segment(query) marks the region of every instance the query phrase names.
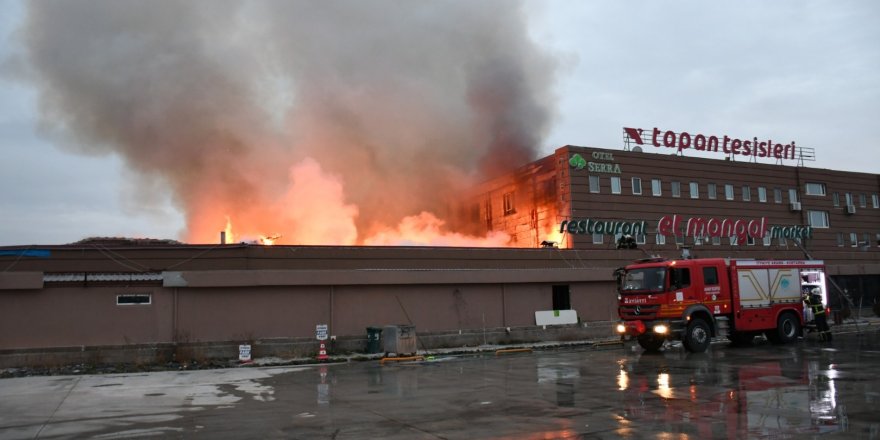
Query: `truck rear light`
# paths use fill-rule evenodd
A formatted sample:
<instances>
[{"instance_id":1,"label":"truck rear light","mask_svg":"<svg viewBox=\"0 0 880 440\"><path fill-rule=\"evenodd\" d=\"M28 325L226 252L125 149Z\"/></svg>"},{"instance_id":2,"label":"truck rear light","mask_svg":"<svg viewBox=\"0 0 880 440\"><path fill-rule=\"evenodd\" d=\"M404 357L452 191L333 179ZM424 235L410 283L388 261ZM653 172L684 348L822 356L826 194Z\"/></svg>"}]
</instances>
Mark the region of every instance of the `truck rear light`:
<instances>
[{"instance_id":1,"label":"truck rear light","mask_svg":"<svg viewBox=\"0 0 880 440\"><path fill-rule=\"evenodd\" d=\"M667 334L669 330L667 326L663 324L659 324L654 326L653 331L658 334Z\"/></svg>"}]
</instances>

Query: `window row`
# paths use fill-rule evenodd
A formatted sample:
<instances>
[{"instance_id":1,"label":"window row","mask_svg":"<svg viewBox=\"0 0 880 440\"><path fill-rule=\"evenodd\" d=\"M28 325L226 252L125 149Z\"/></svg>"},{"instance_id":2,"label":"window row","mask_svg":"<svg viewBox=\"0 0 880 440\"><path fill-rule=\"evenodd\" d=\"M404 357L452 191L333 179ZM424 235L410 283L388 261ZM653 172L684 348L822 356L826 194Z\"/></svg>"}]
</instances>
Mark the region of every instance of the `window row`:
<instances>
[{"instance_id":1,"label":"window row","mask_svg":"<svg viewBox=\"0 0 880 440\"><path fill-rule=\"evenodd\" d=\"M695 181L687 182L688 194L691 199L701 199L701 185ZM589 193L601 193L601 178L597 175L589 175ZM659 197L663 195L663 183L661 179L651 179L650 183L651 189L651 195ZM724 184L721 188L725 200L735 200L737 189L733 184ZM707 183L705 189L707 199L719 199L719 186L714 183ZM610 176L610 186L612 194L622 194L621 176ZM632 195L643 195L642 179L638 177L631 177L631 183ZM682 181L670 181L669 190L672 196L677 198L682 196ZM742 200L751 202L753 193L750 185L744 185L738 188ZM757 201L762 202L768 202L768 188L759 185L756 189ZM779 188L772 188L774 203L783 203L783 190ZM790 202L798 202L797 189L787 189L787 194Z\"/></svg>"},{"instance_id":2,"label":"window row","mask_svg":"<svg viewBox=\"0 0 880 440\"><path fill-rule=\"evenodd\" d=\"M714 200L719 198L719 188L723 193L724 200L735 200L738 192L742 201L752 201L753 190L750 185L743 185L737 188L732 184L723 184L720 189L717 183L706 183L705 188L705 197ZM770 188L759 186L755 188L758 202L764 203L768 202L771 190L774 203L782 203L787 192L788 203L795 203L799 201L797 189L791 188L784 190L780 188ZM691 199L701 199L701 185L694 180L687 183L688 195ZM808 183L805 190L806 195L825 195L825 184ZM601 193L601 177L597 175L589 175L589 193ZM610 176L610 183L611 194L623 194L621 177L617 176ZM663 183L661 179L651 179L650 183L652 196L659 197L663 195ZM672 197L677 198L682 197L682 181L670 181L669 190ZM642 179L638 177L631 177L631 184L632 195L643 195ZM868 194L858 194L859 206L863 208L867 207ZM845 206L854 206L853 193L844 193ZM872 208L880 208L880 196L871 194ZM840 207L840 200L839 193L834 192L833 197L833 203L835 207Z\"/></svg>"},{"instance_id":3,"label":"window row","mask_svg":"<svg viewBox=\"0 0 880 440\"><path fill-rule=\"evenodd\" d=\"M807 182L805 185L805 194L809 196L827 196L825 183ZM858 206L862 208L867 208L868 202L868 194L862 193L857 195L858 197ZM843 198L846 206L855 206L853 193L845 192ZM871 202L872 208L880 208L880 195L876 194L871 194ZM841 198L839 192L832 193L833 207L841 207Z\"/></svg>"},{"instance_id":4,"label":"window row","mask_svg":"<svg viewBox=\"0 0 880 440\"><path fill-rule=\"evenodd\" d=\"M837 246L842 247L847 246L847 237L848 239L848 243L850 247L869 247L871 246L869 233L864 233L860 238L858 233L854 232L847 234L840 232L837 235ZM876 246L880 247L880 233L875 234L875 242Z\"/></svg>"}]
</instances>

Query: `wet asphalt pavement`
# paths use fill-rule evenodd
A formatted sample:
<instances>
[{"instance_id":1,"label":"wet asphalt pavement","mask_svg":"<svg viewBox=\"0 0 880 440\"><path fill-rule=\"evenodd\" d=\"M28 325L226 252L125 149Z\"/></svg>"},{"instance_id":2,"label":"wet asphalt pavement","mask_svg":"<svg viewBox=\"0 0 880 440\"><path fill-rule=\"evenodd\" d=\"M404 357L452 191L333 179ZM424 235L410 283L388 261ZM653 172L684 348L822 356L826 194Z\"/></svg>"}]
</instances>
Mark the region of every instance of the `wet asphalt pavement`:
<instances>
[{"instance_id":1,"label":"wet asphalt pavement","mask_svg":"<svg viewBox=\"0 0 880 440\"><path fill-rule=\"evenodd\" d=\"M785 347L762 343L739 349L715 343L706 354L687 354L679 346L651 356L631 346L600 349L567 349L518 354L441 357L419 363L382 365L375 361L328 365L106 375L31 377L0 380L0 439L69 438L192 438L391 439L758 438L880 438L880 333L876 329L858 334L837 334L832 344L806 340Z\"/></svg>"}]
</instances>

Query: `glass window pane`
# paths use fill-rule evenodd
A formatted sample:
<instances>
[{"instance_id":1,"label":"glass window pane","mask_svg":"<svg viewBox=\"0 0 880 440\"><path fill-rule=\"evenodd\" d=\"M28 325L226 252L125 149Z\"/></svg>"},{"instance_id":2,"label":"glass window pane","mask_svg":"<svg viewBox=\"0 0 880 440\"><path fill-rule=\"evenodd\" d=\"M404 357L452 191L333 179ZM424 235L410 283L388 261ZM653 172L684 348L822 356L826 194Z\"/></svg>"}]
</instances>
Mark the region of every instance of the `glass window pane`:
<instances>
[{"instance_id":1,"label":"glass window pane","mask_svg":"<svg viewBox=\"0 0 880 440\"><path fill-rule=\"evenodd\" d=\"M642 193L641 179L637 177L633 177L632 180L632 190L634 195L641 195Z\"/></svg>"},{"instance_id":2,"label":"glass window pane","mask_svg":"<svg viewBox=\"0 0 880 440\"><path fill-rule=\"evenodd\" d=\"M820 196L825 196L825 185L821 183L813 183L807 182L809 183L805 183L805 192L807 195Z\"/></svg>"},{"instance_id":3,"label":"glass window pane","mask_svg":"<svg viewBox=\"0 0 880 440\"><path fill-rule=\"evenodd\" d=\"M661 188L661 180L659 179L652 179L652 195L655 196L661 196L662 193Z\"/></svg>"},{"instance_id":4,"label":"glass window pane","mask_svg":"<svg viewBox=\"0 0 880 440\"><path fill-rule=\"evenodd\" d=\"M621 192L621 182L620 177L612 176L611 179L611 190L613 194L620 194Z\"/></svg>"}]
</instances>

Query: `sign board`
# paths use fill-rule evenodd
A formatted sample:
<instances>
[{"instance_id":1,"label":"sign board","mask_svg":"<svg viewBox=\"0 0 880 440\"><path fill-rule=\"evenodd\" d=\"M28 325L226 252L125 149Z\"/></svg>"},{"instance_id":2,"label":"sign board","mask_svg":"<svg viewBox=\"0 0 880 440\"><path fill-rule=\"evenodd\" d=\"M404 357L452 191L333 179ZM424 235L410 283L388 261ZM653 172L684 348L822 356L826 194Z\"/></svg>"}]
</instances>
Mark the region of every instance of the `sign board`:
<instances>
[{"instance_id":1,"label":"sign board","mask_svg":"<svg viewBox=\"0 0 880 440\"><path fill-rule=\"evenodd\" d=\"M316 339L320 341L323 341L328 339L328 325L324 324L320 324L316 326Z\"/></svg>"},{"instance_id":2,"label":"sign board","mask_svg":"<svg viewBox=\"0 0 880 440\"><path fill-rule=\"evenodd\" d=\"M250 344L246 344L244 345L239 345L239 360L244 362L251 361L251 346Z\"/></svg>"},{"instance_id":3,"label":"sign board","mask_svg":"<svg viewBox=\"0 0 880 440\"><path fill-rule=\"evenodd\" d=\"M762 239L768 234L770 238L803 239L813 238L813 227L808 225L804 226L798 225L769 225L765 217L750 220L746 219L728 218L694 217L689 218L675 214L661 217L656 224L656 231L659 235L679 237L736 237L736 243L750 237L754 239ZM642 235L649 231L646 220L622 221L609 221L584 218L573 218L569 220L563 220L560 224L559 233L579 234L630 235Z\"/></svg>"},{"instance_id":4,"label":"sign board","mask_svg":"<svg viewBox=\"0 0 880 440\"><path fill-rule=\"evenodd\" d=\"M797 146L794 141L786 143L778 143L770 139L759 138L755 136L750 139L740 139L724 135L723 136L696 134L685 132L680 133L655 127L651 130L639 128L623 127L625 149L629 150L631 146L651 146L662 148L675 149L677 154L689 149L701 152L723 152L731 160L736 154L754 159L763 158L797 160L802 167L805 160L816 161L815 148Z\"/></svg>"},{"instance_id":5,"label":"sign board","mask_svg":"<svg viewBox=\"0 0 880 440\"><path fill-rule=\"evenodd\" d=\"M574 324L578 323L577 312L574 310L552 310L548 311L535 311L536 325L553 325Z\"/></svg>"}]
</instances>

